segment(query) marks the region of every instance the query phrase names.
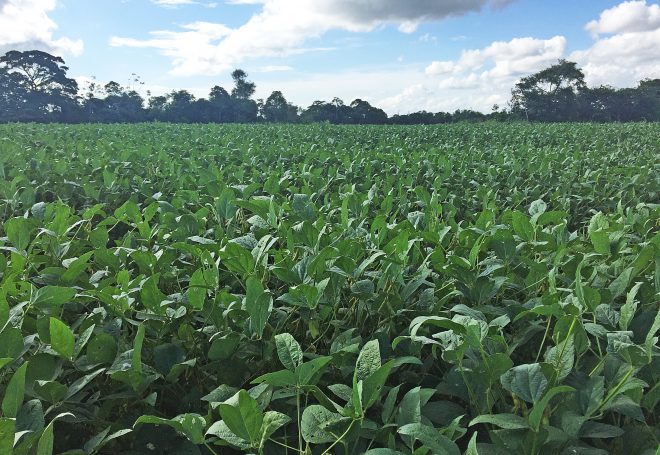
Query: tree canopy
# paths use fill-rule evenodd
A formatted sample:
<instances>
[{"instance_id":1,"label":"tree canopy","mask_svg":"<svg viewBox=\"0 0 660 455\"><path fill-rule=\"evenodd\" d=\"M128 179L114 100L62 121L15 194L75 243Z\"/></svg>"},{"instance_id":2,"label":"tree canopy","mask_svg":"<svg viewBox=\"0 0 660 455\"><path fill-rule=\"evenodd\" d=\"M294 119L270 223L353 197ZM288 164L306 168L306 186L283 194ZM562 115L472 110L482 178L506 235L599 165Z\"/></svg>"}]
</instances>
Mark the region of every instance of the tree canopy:
<instances>
[{"instance_id":1,"label":"tree canopy","mask_svg":"<svg viewBox=\"0 0 660 455\"><path fill-rule=\"evenodd\" d=\"M233 86L229 90L217 85L212 88L207 98L197 98L187 90L175 90L165 95L152 96L148 91L146 97L133 87L125 87L113 80L102 86L94 81L88 84L86 93L81 93L75 80L67 76L68 68L62 58L38 50L30 51L10 51L0 57L0 122L135 122L152 121L198 123L239 123L270 122L274 123L327 122L338 124L430 124L461 122L524 120L544 122L585 121L605 122L660 121L660 79L643 79L637 87L617 89L609 86L587 87L585 75L575 62L560 59L556 64L523 78L513 87L508 109L495 105L491 113L485 114L467 109L460 109L453 112L418 112L390 117L381 109L362 99L356 99L348 104L338 98L315 101L305 109L290 103L281 91L273 91L266 100L255 100L256 85L241 68L231 72ZM133 73L132 82L144 83Z\"/></svg>"}]
</instances>

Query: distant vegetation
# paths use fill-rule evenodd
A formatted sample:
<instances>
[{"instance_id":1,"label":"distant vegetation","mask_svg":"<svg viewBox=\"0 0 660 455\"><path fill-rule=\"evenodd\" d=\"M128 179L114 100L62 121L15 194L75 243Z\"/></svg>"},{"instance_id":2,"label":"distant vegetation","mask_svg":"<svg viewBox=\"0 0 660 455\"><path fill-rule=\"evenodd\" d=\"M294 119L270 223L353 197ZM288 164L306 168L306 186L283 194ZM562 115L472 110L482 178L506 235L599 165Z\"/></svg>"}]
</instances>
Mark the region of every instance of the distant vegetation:
<instances>
[{"instance_id":1,"label":"distant vegetation","mask_svg":"<svg viewBox=\"0 0 660 455\"><path fill-rule=\"evenodd\" d=\"M563 60L544 70L520 80L512 91L512 97L506 109L495 105L490 115L468 109L433 113L424 111L390 117L382 110L361 99L357 99L348 104L336 97L330 102L317 100L305 109L291 104L280 91L275 91L266 99L253 100L256 87L245 71L238 69L232 73L234 87L229 91L219 86L213 87L207 98L197 98L186 90L175 90L166 95L152 97L149 92L146 99L132 87L125 87L113 81L103 85L92 83L82 92L75 80L67 76L68 68L62 58L37 50L24 52L10 51L0 58L0 122L134 123L149 121L185 123L301 123L328 122L336 124L432 124L492 120L525 120L542 122L593 121L599 122L660 121L660 79L643 79L636 88L616 89L610 86L586 87L584 74L575 63ZM137 76L133 75L135 85L143 84Z\"/></svg>"}]
</instances>

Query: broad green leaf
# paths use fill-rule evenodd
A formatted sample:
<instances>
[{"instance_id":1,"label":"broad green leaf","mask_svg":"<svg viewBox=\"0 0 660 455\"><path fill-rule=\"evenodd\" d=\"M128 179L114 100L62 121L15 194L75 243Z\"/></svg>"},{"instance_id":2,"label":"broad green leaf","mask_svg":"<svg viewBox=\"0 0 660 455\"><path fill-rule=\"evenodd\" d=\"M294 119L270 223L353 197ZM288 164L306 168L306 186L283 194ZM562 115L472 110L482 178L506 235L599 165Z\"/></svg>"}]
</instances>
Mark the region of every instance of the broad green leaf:
<instances>
[{"instance_id":1,"label":"broad green leaf","mask_svg":"<svg viewBox=\"0 0 660 455\"><path fill-rule=\"evenodd\" d=\"M50 308L60 306L72 300L76 293L75 289L66 287L50 286L45 286L34 291L31 298L31 304L37 307Z\"/></svg>"},{"instance_id":2,"label":"broad green leaf","mask_svg":"<svg viewBox=\"0 0 660 455\"><path fill-rule=\"evenodd\" d=\"M10 455L13 453L14 440L16 420L12 418L2 417L0 420L0 453Z\"/></svg>"},{"instance_id":3,"label":"broad green leaf","mask_svg":"<svg viewBox=\"0 0 660 455\"><path fill-rule=\"evenodd\" d=\"M530 403L536 403L543 395L548 386L548 380L544 375L540 364L535 363L533 364L525 364L513 367L501 376L500 380L504 388L510 392L515 394L524 400Z\"/></svg>"},{"instance_id":4,"label":"broad green leaf","mask_svg":"<svg viewBox=\"0 0 660 455\"><path fill-rule=\"evenodd\" d=\"M264 288L260 280L252 276L248 278L246 285L247 290L246 294L245 303L246 309L250 317L251 327L258 336L261 337L268 320L272 307L273 300L271 295L265 292Z\"/></svg>"},{"instance_id":5,"label":"broad green leaf","mask_svg":"<svg viewBox=\"0 0 660 455\"><path fill-rule=\"evenodd\" d=\"M4 229L7 234L7 236L14 247L19 250L26 250L30 242L30 233L32 225L31 225L30 221L24 218L11 218L4 223Z\"/></svg>"},{"instance_id":6,"label":"broad green leaf","mask_svg":"<svg viewBox=\"0 0 660 455\"><path fill-rule=\"evenodd\" d=\"M5 389L1 407L3 413L5 417L15 418L23 402L25 391L25 379L28 362L24 362L14 373L9 380Z\"/></svg>"},{"instance_id":7,"label":"broad green leaf","mask_svg":"<svg viewBox=\"0 0 660 455\"><path fill-rule=\"evenodd\" d=\"M242 390L238 393L238 402L237 406L223 403L219 405L219 411L222 419L230 430L237 436L249 442L254 447L258 447L261 440L262 428L264 416L256 400L249 395L246 391Z\"/></svg>"},{"instance_id":8,"label":"broad green leaf","mask_svg":"<svg viewBox=\"0 0 660 455\"><path fill-rule=\"evenodd\" d=\"M273 411L267 411L264 416L262 427L262 433L259 448L263 448L267 441L276 431L290 422L291 418L288 416L279 412Z\"/></svg>"},{"instance_id":9,"label":"broad green leaf","mask_svg":"<svg viewBox=\"0 0 660 455\"><path fill-rule=\"evenodd\" d=\"M292 335L286 333L275 335L275 340L278 356L283 366L291 371L295 371L298 366L302 363L303 358L303 354L299 344L297 342Z\"/></svg>"},{"instance_id":10,"label":"broad green leaf","mask_svg":"<svg viewBox=\"0 0 660 455\"><path fill-rule=\"evenodd\" d=\"M301 424L302 435L305 441L309 443L316 444L332 443L337 439L339 435L335 435L329 428L334 424L347 420L339 414L328 410L322 406L318 405L309 405L303 412Z\"/></svg>"},{"instance_id":11,"label":"broad green leaf","mask_svg":"<svg viewBox=\"0 0 660 455\"><path fill-rule=\"evenodd\" d=\"M518 211L512 211L512 223L515 233L525 241L530 242L534 240L535 234L534 228L529 219L525 215Z\"/></svg>"},{"instance_id":12,"label":"broad green leaf","mask_svg":"<svg viewBox=\"0 0 660 455\"><path fill-rule=\"evenodd\" d=\"M600 254L610 254L610 242L608 233L603 231L593 231L589 233L591 241L595 251Z\"/></svg>"},{"instance_id":13,"label":"broad green leaf","mask_svg":"<svg viewBox=\"0 0 660 455\"><path fill-rule=\"evenodd\" d=\"M86 351L88 359L92 364L101 363L111 363L115 360L117 352L117 343L112 335L105 333L101 333L97 335L88 343Z\"/></svg>"},{"instance_id":14,"label":"broad green leaf","mask_svg":"<svg viewBox=\"0 0 660 455\"><path fill-rule=\"evenodd\" d=\"M371 340L365 344L360 353L357 360L354 374L355 382L366 379L377 370L381 367L381 360L378 340Z\"/></svg>"},{"instance_id":15,"label":"broad green leaf","mask_svg":"<svg viewBox=\"0 0 660 455\"><path fill-rule=\"evenodd\" d=\"M398 429L398 433L407 436L409 436L421 442L426 447L431 449L432 453L451 455L461 455L457 445L447 437L443 435L435 428L419 423L413 423L402 426Z\"/></svg>"},{"instance_id":16,"label":"broad green leaf","mask_svg":"<svg viewBox=\"0 0 660 455\"><path fill-rule=\"evenodd\" d=\"M51 345L55 351L59 353L63 357L70 360L72 359L74 353L75 339L73 332L69 329L68 325L57 319L50 317L50 339Z\"/></svg>"}]
</instances>

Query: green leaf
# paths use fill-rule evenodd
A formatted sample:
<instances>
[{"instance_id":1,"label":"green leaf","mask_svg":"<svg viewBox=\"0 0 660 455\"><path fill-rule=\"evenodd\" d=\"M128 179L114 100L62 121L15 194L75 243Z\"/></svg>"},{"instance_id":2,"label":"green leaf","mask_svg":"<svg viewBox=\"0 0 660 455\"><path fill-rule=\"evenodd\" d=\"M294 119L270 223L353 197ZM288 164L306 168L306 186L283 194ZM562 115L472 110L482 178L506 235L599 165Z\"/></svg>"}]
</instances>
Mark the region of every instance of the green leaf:
<instances>
[{"instance_id":1,"label":"green leaf","mask_svg":"<svg viewBox=\"0 0 660 455\"><path fill-rule=\"evenodd\" d=\"M76 293L75 289L66 287L50 286L45 286L33 292L31 299L31 304L36 307L47 308L53 308L64 304L72 300Z\"/></svg>"},{"instance_id":2,"label":"green leaf","mask_svg":"<svg viewBox=\"0 0 660 455\"><path fill-rule=\"evenodd\" d=\"M235 199L235 195L233 190L229 188L224 188L215 203L216 212L221 221L229 220L236 214L237 208L234 204Z\"/></svg>"},{"instance_id":3,"label":"green leaf","mask_svg":"<svg viewBox=\"0 0 660 455\"><path fill-rule=\"evenodd\" d=\"M37 450L36 455L52 455L53 451L54 441L54 424L55 420L52 420L44 430L38 441Z\"/></svg>"},{"instance_id":4,"label":"green leaf","mask_svg":"<svg viewBox=\"0 0 660 455\"><path fill-rule=\"evenodd\" d=\"M89 362L93 364L102 363L111 363L115 360L117 352L117 344L113 336L106 333L101 333L92 338L87 347L86 351Z\"/></svg>"},{"instance_id":5,"label":"green leaf","mask_svg":"<svg viewBox=\"0 0 660 455\"><path fill-rule=\"evenodd\" d=\"M10 311L9 305L2 289L0 289L0 332L2 332L6 325L9 319Z\"/></svg>"},{"instance_id":6,"label":"green leaf","mask_svg":"<svg viewBox=\"0 0 660 455\"><path fill-rule=\"evenodd\" d=\"M182 363L185 359L186 352L179 346L172 343L165 343L155 347L153 351L153 364L159 372L161 372L164 376L168 374L174 365Z\"/></svg>"},{"instance_id":7,"label":"green leaf","mask_svg":"<svg viewBox=\"0 0 660 455\"><path fill-rule=\"evenodd\" d=\"M188 300L193 308L199 310L203 308L207 294L209 288L213 289L215 286L215 281L214 276L218 275L211 269L200 268L194 272L189 282L188 295Z\"/></svg>"},{"instance_id":8,"label":"green leaf","mask_svg":"<svg viewBox=\"0 0 660 455\"><path fill-rule=\"evenodd\" d=\"M206 425L205 419L200 414L187 413L189 414L182 414L172 419L167 419L149 415L145 415L141 416L135 421L134 428L140 425L145 424L162 425L171 427L183 434L194 444L202 444L204 441L204 429Z\"/></svg>"},{"instance_id":9,"label":"green leaf","mask_svg":"<svg viewBox=\"0 0 660 455\"><path fill-rule=\"evenodd\" d=\"M529 424L532 429L537 432L539 431L541 421L544 413L551 400L557 395L562 393L575 392L574 388L567 386L558 386L549 390L534 406L528 417Z\"/></svg>"},{"instance_id":10,"label":"green leaf","mask_svg":"<svg viewBox=\"0 0 660 455\"><path fill-rule=\"evenodd\" d=\"M34 387L34 390L36 394L52 404L60 403L65 397L68 390L66 386L56 381L37 381Z\"/></svg>"},{"instance_id":11,"label":"green leaf","mask_svg":"<svg viewBox=\"0 0 660 455\"><path fill-rule=\"evenodd\" d=\"M214 338L208 352L208 356L210 360L226 360L232 356L238 347L242 337L236 333L231 333L223 337Z\"/></svg>"},{"instance_id":12,"label":"green leaf","mask_svg":"<svg viewBox=\"0 0 660 455\"><path fill-rule=\"evenodd\" d=\"M258 377L252 381L253 384L257 384L264 383L268 384L274 387L286 387L295 386L299 383L298 379L294 373L289 370L284 369L276 372L268 373Z\"/></svg>"},{"instance_id":13,"label":"green leaf","mask_svg":"<svg viewBox=\"0 0 660 455\"><path fill-rule=\"evenodd\" d=\"M381 361L379 344L378 340L371 340L364 345L358 357L354 374L354 382L366 379L377 370L381 367Z\"/></svg>"},{"instance_id":14,"label":"green leaf","mask_svg":"<svg viewBox=\"0 0 660 455\"><path fill-rule=\"evenodd\" d=\"M39 439L36 452L36 455L52 455L53 451L54 441L54 425L57 420L62 417L66 416L73 417L73 414L69 413L64 413L58 415L52 419L48 426L44 430Z\"/></svg>"},{"instance_id":15,"label":"green leaf","mask_svg":"<svg viewBox=\"0 0 660 455\"><path fill-rule=\"evenodd\" d=\"M592 438L596 439L609 438L615 438L624 435L624 429L620 427L592 421L587 421L582 426L578 435L582 438Z\"/></svg>"},{"instance_id":16,"label":"green leaf","mask_svg":"<svg viewBox=\"0 0 660 455\"><path fill-rule=\"evenodd\" d=\"M551 365L555 371L555 375L553 377L557 382L561 382L569 375L573 368L574 364L575 351L574 342L574 337L573 335L561 342L556 346L549 348L545 356L545 361Z\"/></svg>"},{"instance_id":17,"label":"green leaf","mask_svg":"<svg viewBox=\"0 0 660 455\"><path fill-rule=\"evenodd\" d=\"M13 359L19 356L22 352L24 348L24 341L21 330L11 327L7 327L0 334L0 358L9 358Z\"/></svg>"},{"instance_id":18,"label":"green leaf","mask_svg":"<svg viewBox=\"0 0 660 455\"><path fill-rule=\"evenodd\" d=\"M541 199L539 199L532 202L528 211L529 215L534 219L536 219L546 212L547 208L547 204Z\"/></svg>"},{"instance_id":19,"label":"green leaf","mask_svg":"<svg viewBox=\"0 0 660 455\"><path fill-rule=\"evenodd\" d=\"M3 413L5 417L15 418L23 402L25 391L25 378L28 362L24 362L13 374L6 387L1 407Z\"/></svg>"},{"instance_id":20,"label":"green leaf","mask_svg":"<svg viewBox=\"0 0 660 455\"><path fill-rule=\"evenodd\" d=\"M512 211L512 223L515 233L525 241L530 242L534 240L535 235L535 231L533 226L530 221L525 215L518 211Z\"/></svg>"},{"instance_id":21,"label":"green leaf","mask_svg":"<svg viewBox=\"0 0 660 455\"><path fill-rule=\"evenodd\" d=\"M319 357L310 361L306 362L302 364L297 367L295 373L297 380L298 385L309 385L312 380L333 358L329 356L325 356L323 357Z\"/></svg>"},{"instance_id":22,"label":"green leaf","mask_svg":"<svg viewBox=\"0 0 660 455\"><path fill-rule=\"evenodd\" d=\"M530 428L524 418L514 414L483 414L473 419L468 426L472 426L485 423L494 425L500 428L507 429L521 429Z\"/></svg>"},{"instance_id":23,"label":"green leaf","mask_svg":"<svg viewBox=\"0 0 660 455\"><path fill-rule=\"evenodd\" d=\"M370 280L361 280L354 283L351 287L351 292L359 295L363 297L368 297L374 294L375 288L374 283Z\"/></svg>"},{"instance_id":24,"label":"green leaf","mask_svg":"<svg viewBox=\"0 0 660 455\"><path fill-rule=\"evenodd\" d=\"M600 254L610 254L610 245L609 236L607 232L601 231L593 231L589 233L591 241L595 251Z\"/></svg>"},{"instance_id":25,"label":"green leaf","mask_svg":"<svg viewBox=\"0 0 660 455\"><path fill-rule=\"evenodd\" d=\"M477 447L477 439L478 433L476 432L474 433L473 433L468 444L467 450L465 451L464 455L479 455Z\"/></svg>"},{"instance_id":26,"label":"green leaf","mask_svg":"<svg viewBox=\"0 0 660 455\"><path fill-rule=\"evenodd\" d=\"M295 371L298 366L302 363L303 358L303 354L300 346L293 336L288 333L275 335L275 340L278 356L284 367L291 371Z\"/></svg>"},{"instance_id":27,"label":"green leaf","mask_svg":"<svg viewBox=\"0 0 660 455\"><path fill-rule=\"evenodd\" d=\"M72 360L75 344L75 338L73 333L66 324L59 320L51 317L50 320L50 339L52 348L63 357L67 359Z\"/></svg>"},{"instance_id":28,"label":"green leaf","mask_svg":"<svg viewBox=\"0 0 660 455\"><path fill-rule=\"evenodd\" d=\"M541 365L537 363L532 364L525 364L513 367L501 376L500 380L504 388L510 392L515 394L524 400L530 403L536 403L543 395L548 386L548 382L542 371Z\"/></svg>"},{"instance_id":29,"label":"green leaf","mask_svg":"<svg viewBox=\"0 0 660 455\"><path fill-rule=\"evenodd\" d=\"M624 294L633 276L634 269L632 267L628 267L614 280L612 282L608 288L612 294L612 298L616 298Z\"/></svg>"},{"instance_id":30,"label":"green leaf","mask_svg":"<svg viewBox=\"0 0 660 455\"><path fill-rule=\"evenodd\" d=\"M220 404L218 408L221 416L228 428L237 436L249 442L254 447L258 447L260 443L264 416L256 400L249 395L244 389L238 392L238 405L236 406L224 403Z\"/></svg>"},{"instance_id":31,"label":"green leaf","mask_svg":"<svg viewBox=\"0 0 660 455\"><path fill-rule=\"evenodd\" d=\"M14 440L16 420L12 418L2 417L0 420L0 453L10 455L13 453Z\"/></svg>"},{"instance_id":32,"label":"green leaf","mask_svg":"<svg viewBox=\"0 0 660 455\"><path fill-rule=\"evenodd\" d=\"M254 271L256 265L253 256L248 250L234 242L230 242L220 251L219 255L223 263L227 269L244 277L246 277Z\"/></svg>"},{"instance_id":33,"label":"green leaf","mask_svg":"<svg viewBox=\"0 0 660 455\"><path fill-rule=\"evenodd\" d=\"M204 430L206 426L206 420L201 415L192 413L187 413L173 418L172 420L180 423L182 433L194 444L198 445L204 443Z\"/></svg>"},{"instance_id":34,"label":"green leaf","mask_svg":"<svg viewBox=\"0 0 660 455\"><path fill-rule=\"evenodd\" d=\"M637 309L637 302L635 298L640 288L643 283L638 281L633 287L627 294L626 302L621 308L620 313L619 326L622 331L627 331L630 323L634 316Z\"/></svg>"},{"instance_id":35,"label":"green leaf","mask_svg":"<svg viewBox=\"0 0 660 455\"><path fill-rule=\"evenodd\" d=\"M246 309L250 317L251 327L256 334L261 337L268 320L272 307L273 300L271 295L265 292L264 288L260 280L252 276L248 278L246 285L247 289L245 301Z\"/></svg>"},{"instance_id":36,"label":"green leaf","mask_svg":"<svg viewBox=\"0 0 660 455\"><path fill-rule=\"evenodd\" d=\"M304 409L301 421L302 436L307 443L318 444L331 443L338 439L339 435L335 435L328 427L348 419L338 414L328 410L322 406L318 405L310 405Z\"/></svg>"},{"instance_id":37,"label":"green leaf","mask_svg":"<svg viewBox=\"0 0 660 455\"><path fill-rule=\"evenodd\" d=\"M25 251L30 243L30 234L32 225L29 220L22 218L11 218L4 223L4 229L12 245L18 250Z\"/></svg>"},{"instance_id":38,"label":"green leaf","mask_svg":"<svg viewBox=\"0 0 660 455\"><path fill-rule=\"evenodd\" d=\"M420 441L425 447L430 448L433 454L452 455L461 455L457 445L447 437L443 435L435 428L419 423L412 423L403 426L398 429L398 433L403 435L408 436Z\"/></svg>"},{"instance_id":39,"label":"green leaf","mask_svg":"<svg viewBox=\"0 0 660 455\"><path fill-rule=\"evenodd\" d=\"M243 450L248 450L252 445L245 440L235 435L228 427L224 421L217 421L208 429L206 434L209 434L217 437L233 446Z\"/></svg>"},{"instance_id":40,"label":"green leaf","mask_svg":"<svg viewBox=\"0 0 660 455\"><path fill-rule=\"evenodd\" d=\"M147 279L142 285L140 292L140 299L145 308L157 314L162 314L163 310L160 305L168 297L158 289L158 285L160 278L160 274L155 274Z\"/></svg>"},{"instance_id":41,"label":"green leaf","mask_svg":"<svg viewBox=\"0 0 660 455\"><path fill-rule=\"evenodd\" d=\"M261 440L258 448L263 448L265 444L268 440L277 430L290 422L291 418L288 416L279 412L273 411L269 411L265 413L263 421L262 430Z\"/></svg>"}]
</instances>

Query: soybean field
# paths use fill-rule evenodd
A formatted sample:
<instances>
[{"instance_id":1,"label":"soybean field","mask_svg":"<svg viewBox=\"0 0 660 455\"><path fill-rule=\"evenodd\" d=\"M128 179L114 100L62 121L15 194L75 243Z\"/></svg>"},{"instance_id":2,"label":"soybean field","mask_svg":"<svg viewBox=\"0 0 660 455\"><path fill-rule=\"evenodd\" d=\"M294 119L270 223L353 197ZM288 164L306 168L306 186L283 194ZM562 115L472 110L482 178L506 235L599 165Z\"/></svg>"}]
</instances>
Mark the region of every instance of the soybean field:
<instances>
[{"instance_id":1,"label":"soybean field","mask_svg":"<svg viewBox=\"0 0 660 455\"><path fill-rule=\"evenodd\" d=\"M656 454L660 439L660 348L660 124L460 124L427 126L233 125L150 125L0 125L0 454L193 454L326 455Z\"/></svg>"}]
</instances>

